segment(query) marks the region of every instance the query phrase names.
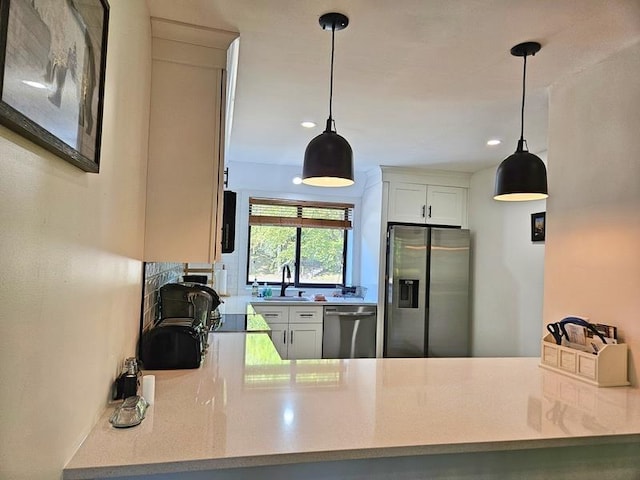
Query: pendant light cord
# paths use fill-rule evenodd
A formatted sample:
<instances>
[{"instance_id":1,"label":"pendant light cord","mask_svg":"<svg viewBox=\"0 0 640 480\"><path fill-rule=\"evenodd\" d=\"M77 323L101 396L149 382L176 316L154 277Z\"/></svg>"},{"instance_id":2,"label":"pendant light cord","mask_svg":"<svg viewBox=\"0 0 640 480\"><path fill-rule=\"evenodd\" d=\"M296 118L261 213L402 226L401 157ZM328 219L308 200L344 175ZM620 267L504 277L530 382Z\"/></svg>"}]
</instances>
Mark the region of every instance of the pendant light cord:
<instances>
[{"instance_id":1,"label":"pendant light cord","mask_svg":"<svg viewBox=\"0 0 640 480\"><path fill-rule=\"evenodd\" d=\"M330 81L329 111L329 117L327 121L326 131L333 131L331 127L333 122L332 115L332 107L333 85L333 80L334 58L335 36L335 20L332 26L332 37L331 58Z\"/></svg>"},{"instance_id":2,"label":"pendant light cord","mask_svg":"<svg viewBox=\"0 0 640 480\"><path fill-rule=\"evenodd\" d=\"M524 113L525 105L526 73L526 69L527 55L524 55L523 81L522 86L522 96L521 119L521 133L519 145L523 145L525 141L523 136L524 128Z\"/></svg>"}]
</instances>

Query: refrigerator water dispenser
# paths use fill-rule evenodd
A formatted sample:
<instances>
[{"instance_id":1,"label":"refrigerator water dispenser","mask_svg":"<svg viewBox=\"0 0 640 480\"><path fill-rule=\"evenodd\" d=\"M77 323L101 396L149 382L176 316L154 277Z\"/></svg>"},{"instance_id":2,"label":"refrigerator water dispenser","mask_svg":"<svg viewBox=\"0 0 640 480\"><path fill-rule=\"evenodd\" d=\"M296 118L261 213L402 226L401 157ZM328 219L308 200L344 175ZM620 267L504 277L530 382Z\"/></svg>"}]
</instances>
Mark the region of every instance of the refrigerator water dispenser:
<instances>
[{"instance_id":1,"label":"refrigerator water dispenser","mask_svg":"<svg viewBox=\"0 0 640 480\"><path fill-rule=\"evenodd\" d=\"M419 280L415 279L399 279L399 295L398 308L418 308L418 302Z\"/></svg>"}]
</instances>

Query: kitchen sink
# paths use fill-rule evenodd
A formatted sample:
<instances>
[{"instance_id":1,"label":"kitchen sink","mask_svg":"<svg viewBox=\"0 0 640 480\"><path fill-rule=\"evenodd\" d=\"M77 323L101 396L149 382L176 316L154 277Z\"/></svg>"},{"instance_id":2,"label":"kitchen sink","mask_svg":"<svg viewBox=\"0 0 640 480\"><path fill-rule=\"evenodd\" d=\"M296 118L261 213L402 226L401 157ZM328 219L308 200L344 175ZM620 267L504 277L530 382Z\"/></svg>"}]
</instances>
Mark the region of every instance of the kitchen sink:
<instances>
[{"instance_id":1,"label":"kitchen sink","mask_svg":"<svg viewBox=\"0 0 640 480\"><path fill-rule=\"evenodd\" d=\"M306 301L310 301L310 299L306 297L283 296L271 296L269 297L263 297L263 300L268 301L288 301L293 302Z\"/></svg>"}]
</instances>

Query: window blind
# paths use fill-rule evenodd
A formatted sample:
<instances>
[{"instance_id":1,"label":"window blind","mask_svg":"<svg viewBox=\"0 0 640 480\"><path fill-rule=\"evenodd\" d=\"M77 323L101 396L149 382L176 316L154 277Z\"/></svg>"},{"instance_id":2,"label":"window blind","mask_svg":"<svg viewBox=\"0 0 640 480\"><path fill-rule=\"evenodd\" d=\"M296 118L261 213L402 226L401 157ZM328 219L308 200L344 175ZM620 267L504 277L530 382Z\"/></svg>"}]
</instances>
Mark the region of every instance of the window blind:
<instances>
[{"instance_id":1,"label":"window blind","mask_svg":"<svg viewBox=\"0 0 640 480\"><path fill-rule=\"evenodd\" d=\"M257 198L251 197L249 201L249 225L287 226L298 227L323 228L352 229L352 218L354 205L345 203L304 201L277 199Z\"/></svg>"}]
</instances>

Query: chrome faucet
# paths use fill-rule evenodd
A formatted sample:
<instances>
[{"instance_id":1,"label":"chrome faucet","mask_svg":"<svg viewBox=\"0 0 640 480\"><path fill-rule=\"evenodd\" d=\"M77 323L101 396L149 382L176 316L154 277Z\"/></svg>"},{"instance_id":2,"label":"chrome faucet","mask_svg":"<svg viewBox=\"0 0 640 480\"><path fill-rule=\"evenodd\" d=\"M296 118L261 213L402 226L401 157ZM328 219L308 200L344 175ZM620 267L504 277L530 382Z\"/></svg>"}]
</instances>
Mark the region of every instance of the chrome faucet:
<instances>
[{"instance_id":1,"label":"chrome faucet","mask_svg":"<svg viewBox=\"0 0 640 480\"><path fill-rule=\"evenodd\" d=\"M290 285L289 281L291 280L291 274L289 266L286 263L283 267L282 272L282 279L280 295L282 297L286 296L285 295L286 288ZM285 284L285 273L286 272L287 281Z\"/></svg>"}]
</instances>

